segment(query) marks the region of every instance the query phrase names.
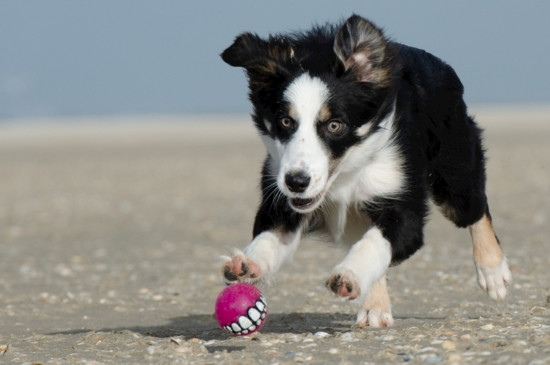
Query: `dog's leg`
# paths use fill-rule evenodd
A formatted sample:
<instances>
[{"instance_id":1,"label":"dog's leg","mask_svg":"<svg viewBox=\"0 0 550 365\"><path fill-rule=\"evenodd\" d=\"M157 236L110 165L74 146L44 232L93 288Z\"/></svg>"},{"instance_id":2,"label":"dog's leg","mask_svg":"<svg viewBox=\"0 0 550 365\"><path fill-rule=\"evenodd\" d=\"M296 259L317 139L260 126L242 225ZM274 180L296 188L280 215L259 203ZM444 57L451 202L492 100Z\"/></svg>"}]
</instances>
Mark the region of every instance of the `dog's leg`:
<instances>
[{"instance_id":1,"label":"dog's leg","mask_svg":"<svg viewBox=\"0 0 550 365\"><path fill-rule=\"evenodd\" d=\"M378 227L372 226L358 242L353 245L348 254L341 263L336 266L326 284L327 288L333 292L338 296L350 299L357 299L361 294L365 295L371 291L373 284L379 281L383 277L391 262L392 255L390 242L384 237Z\"/></svg>"},{"instance_id":2,"label":"dog's leg","mask_svg":"<svg viewBox=\"0 0 550 365\"><path fill-rule=\"evenodd\" d=\"M222 270L225 281L229 283L238 281L251 282L262 280L269 280L279 269L283 263L291 259L301 240L303 225L307 225L307 217L292 211L286 198L284 198L278 188L275 180L276 175L271 169L273 163L269 156L265 159L262 175L262 201L256 214L253 231L253 241L242 251L236 249L231 257L226 257Z\"/></svg>"},{"instance_id":3,"label":"dog's leg","mask_svg":"<svg viewBox=\"0 0 550 365\"><path fill-rule=\"evenodd\" d=\"M301 230L295 232L283 233L276 231L265 231L256 236L250 244L242 251L236 249L231 257L225 257L226 261L223 266L222 270L225 281L229 283L237 281L246 282L255 282L259 280L268 280L271 276L277 272L283 263L291 259L300 242Z\"/></svg>"},{"instance_id":4,"label":"dog's leg","mask_svg":"<svg viewBox=\"0 0 550 365\"><path fill-rule=\"evenodd\" d=\"M507 285L511 280L511 274L505 257L494 232L490 217L487 213L478 221L468 227L473 241L473 250L474 260L477 271L478 283L488 294L492 299L499 300L503 299L506 295L507 291Z\"/></svg>"},{"instance_id":5,"label":"dog's leg","mask_svg":"<svg viewBox=\"0 0 550 365\"><path fill-rule=\"evenodd\" d=\"M354 328L364 328L368 326L376 328L383 327L389 327L393 325L394 321L391 311L390 297L387 290L386 275L384 275L380 280L373 285L363 304L362 308L358 311L356 322Z\"/></svg>"}]
</instances>

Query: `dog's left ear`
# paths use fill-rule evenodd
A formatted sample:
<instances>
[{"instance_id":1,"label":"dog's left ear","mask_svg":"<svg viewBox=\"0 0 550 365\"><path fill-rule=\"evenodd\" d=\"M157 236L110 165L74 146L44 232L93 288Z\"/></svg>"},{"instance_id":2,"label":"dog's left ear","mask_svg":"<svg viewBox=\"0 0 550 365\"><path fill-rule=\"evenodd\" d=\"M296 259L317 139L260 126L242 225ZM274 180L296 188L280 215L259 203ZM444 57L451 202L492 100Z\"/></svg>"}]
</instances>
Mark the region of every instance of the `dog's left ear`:
<instances>
[{"instance_id":1,"label":"dog's left ear","mask_svg":"<svg viewBox=\"0 0 550 365\"><path fill-rule=\"evenodd\" d=\"M357 15L353 15L342 26L336 36L334 46L334 51L344 67L346 71L351 70L355 75L358 81L374 83L380 85L385 85L389 80L390 68L388 50L388 42L384 35L382 30L367 20Z\"/></svg>"}]
</instances>

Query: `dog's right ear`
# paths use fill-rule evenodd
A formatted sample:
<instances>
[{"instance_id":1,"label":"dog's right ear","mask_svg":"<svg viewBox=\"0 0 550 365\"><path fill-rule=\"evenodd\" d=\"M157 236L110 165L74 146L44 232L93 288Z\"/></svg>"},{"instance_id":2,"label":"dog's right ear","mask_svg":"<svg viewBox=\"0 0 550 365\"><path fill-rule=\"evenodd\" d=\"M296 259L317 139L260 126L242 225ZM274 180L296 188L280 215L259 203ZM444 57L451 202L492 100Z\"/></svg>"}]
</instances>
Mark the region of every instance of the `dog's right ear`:
<instances>
[{"instance_id":1,"label":"dog's right ear","mask_svg":"<svg viewBox=\"0 0 550 365\"><path fill-rule=\"evenodd\" d=\"M243 33L236 38L233 44L224 51L221 55L222 59L227 63L232 66L245 68L248 74L251 85L261 85L289 75L289 71L295 63L293 50L290 41L283 37L271 37L267 40L262 39L256 35L251 33Z\"/></svg>"}]
</instances>

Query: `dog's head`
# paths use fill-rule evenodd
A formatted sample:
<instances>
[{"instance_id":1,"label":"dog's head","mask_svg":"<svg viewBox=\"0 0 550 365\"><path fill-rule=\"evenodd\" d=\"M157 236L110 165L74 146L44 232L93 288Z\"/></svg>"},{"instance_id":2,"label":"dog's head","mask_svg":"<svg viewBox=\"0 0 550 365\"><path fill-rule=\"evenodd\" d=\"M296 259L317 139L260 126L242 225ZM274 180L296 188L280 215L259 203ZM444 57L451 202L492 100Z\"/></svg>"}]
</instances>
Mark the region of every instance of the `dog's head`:
<instances>
[{"instance_id":1,"label":"dog's head","mask_svg":"<svg viewBox=\"0 0 550 365\"><path fill-rule=\"evenodd\" d=\"M375 119L380 116L380 109L391 83L392 61L389 42L378 27L358 16L353 16L332 34L318 35L319 42L332 43L327 52L311 46L315 41L315 36L309 33L308 46L295 37L274 36L264 39L250 33L241 34L222 54L223 60L233 66L243 67L248 73L250 98L254 107L253 117L271 157L270 172L276 181L278 189L287 197L292 208L301 213L311 212L320 205L338 175L353 167L358 161L349 161L349 151L364 141L372 133Z\"/></svg>"}]
</instances>

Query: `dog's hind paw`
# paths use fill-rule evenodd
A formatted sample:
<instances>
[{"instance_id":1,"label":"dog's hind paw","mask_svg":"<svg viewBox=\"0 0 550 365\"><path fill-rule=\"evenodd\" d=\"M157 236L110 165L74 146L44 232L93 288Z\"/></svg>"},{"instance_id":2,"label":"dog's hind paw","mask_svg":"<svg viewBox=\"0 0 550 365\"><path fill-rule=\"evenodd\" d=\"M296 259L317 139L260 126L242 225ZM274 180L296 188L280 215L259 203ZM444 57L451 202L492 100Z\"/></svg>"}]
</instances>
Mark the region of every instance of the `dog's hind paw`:
<instances>
[{"instance_id":1,"label":"dog's hind paw","mask_svg":"<svg viewBox=\"0 0 550 365\"><path fill-rule=\"evenodd\" d=\"M490 268L478 264L476 265L478 282L482 289L487 292L490 298L496 300L503 300L507 293L507 287L512 279L510 271L505 257L500 264L494 267Z\"/></svg>"},{"instance_id":2,"label":"dog's hind paw","mask_svg":"<svg viewBox=\"0 0 550 365\"><path fill-rule=\"evenodd\" d=\"M226 261L223 266L222 272L224 279L227 283L237 282L255 282L259 280L261 276L260 269L258 265L243 253L237 250L232 257L224 257Z\"/></svg>"}]
</instances>

